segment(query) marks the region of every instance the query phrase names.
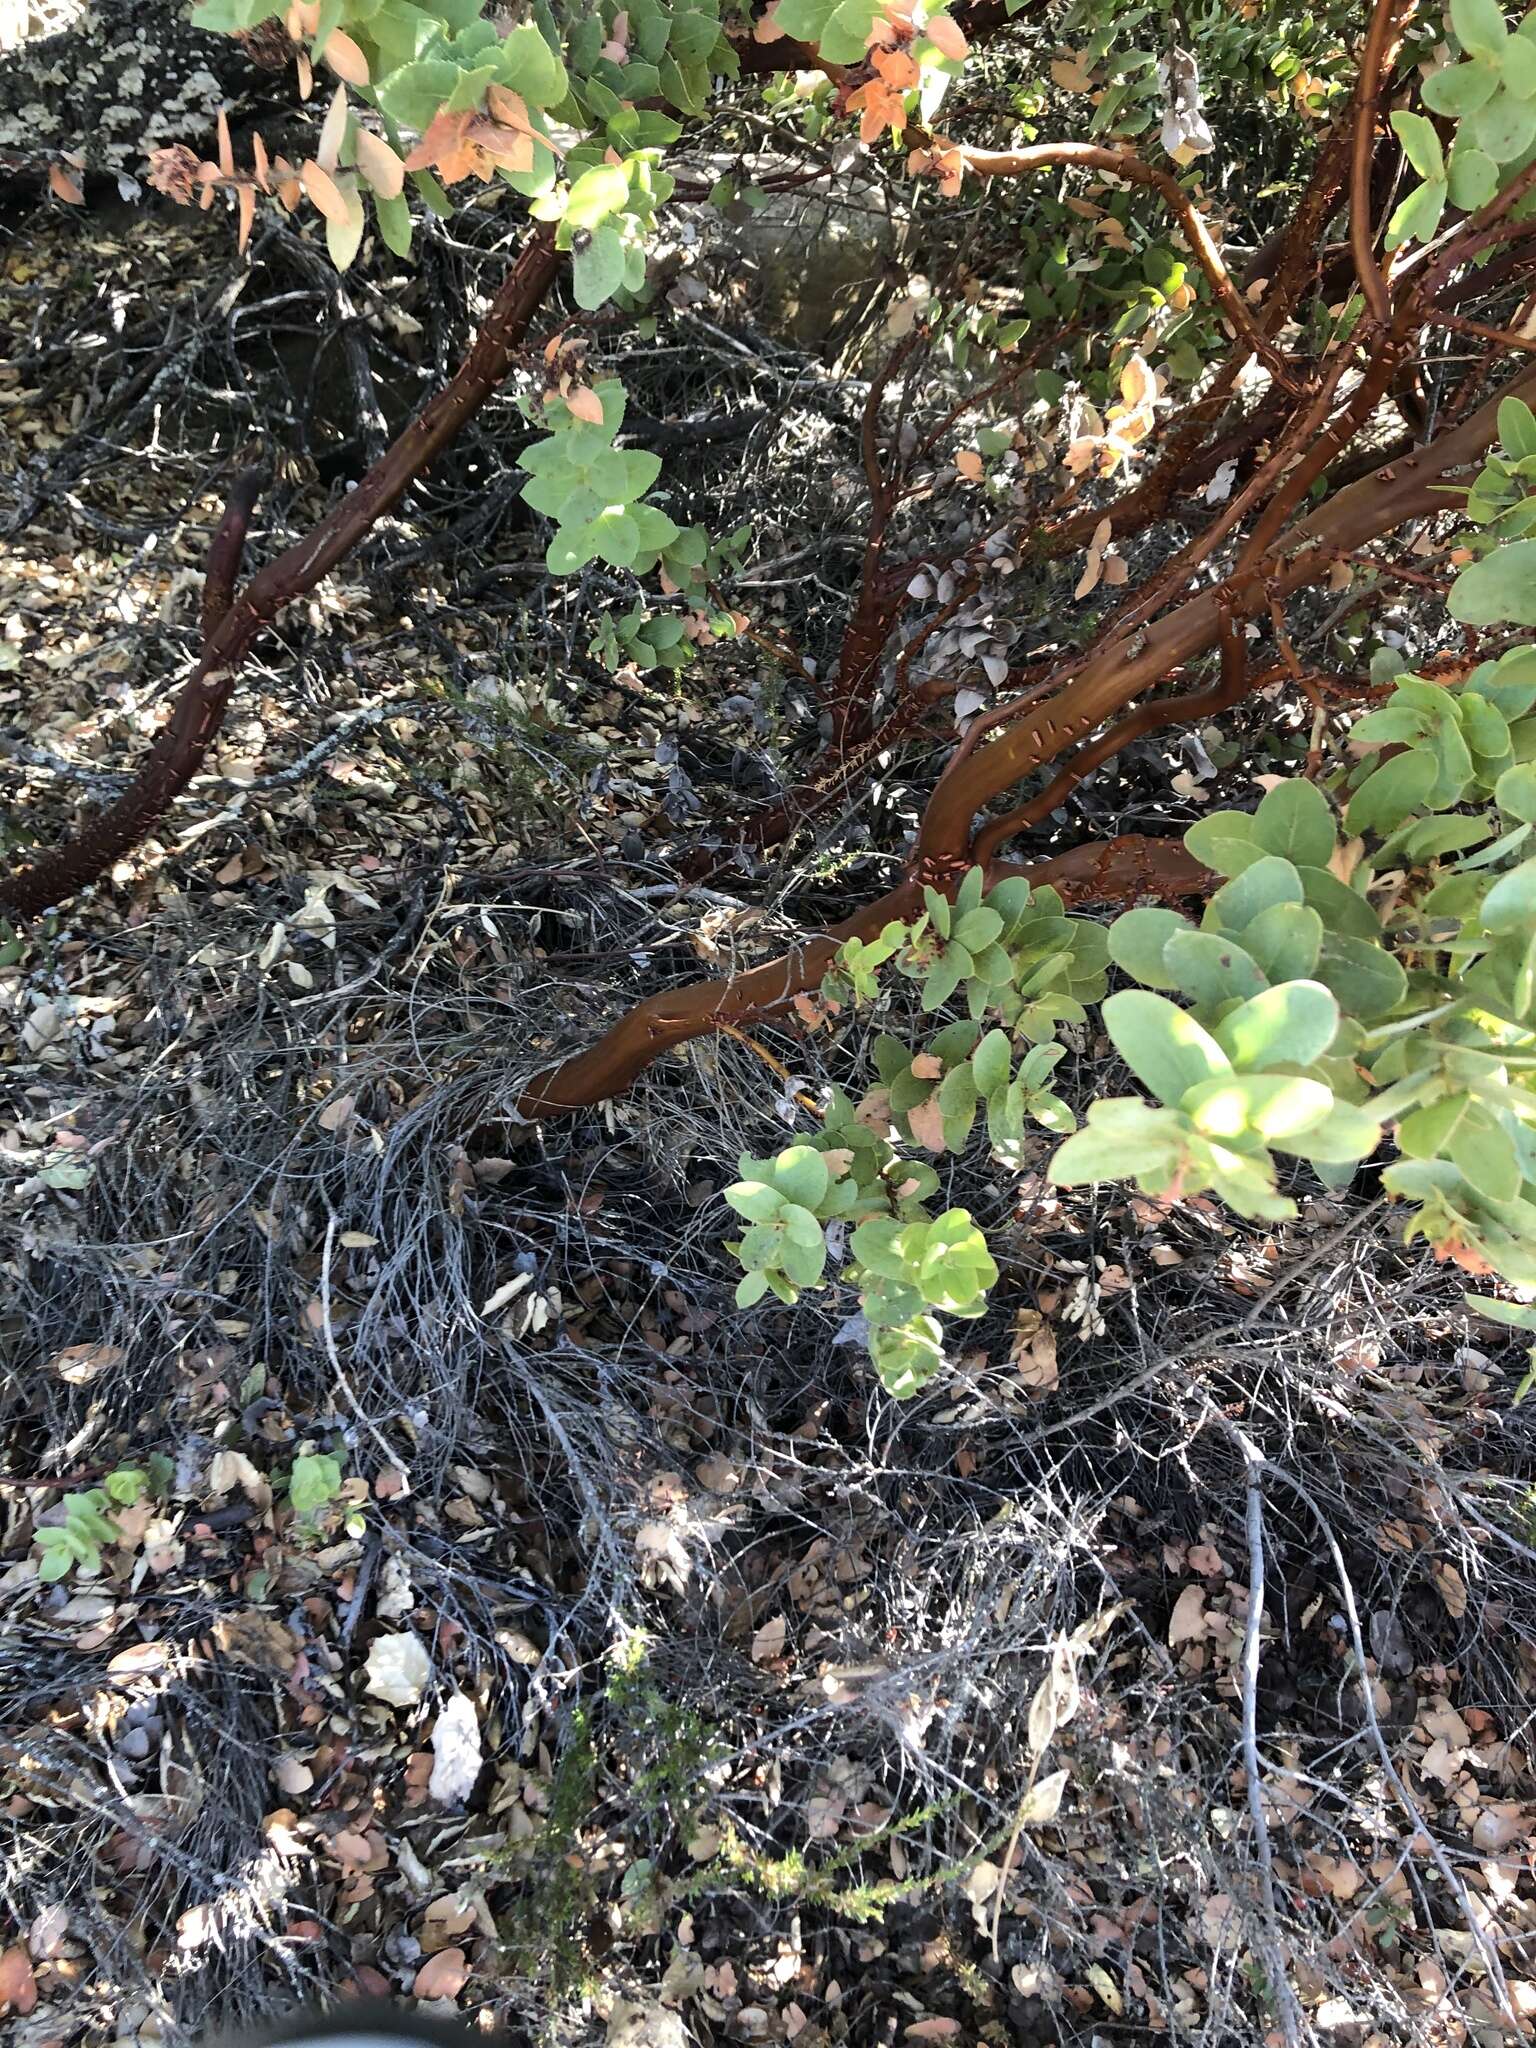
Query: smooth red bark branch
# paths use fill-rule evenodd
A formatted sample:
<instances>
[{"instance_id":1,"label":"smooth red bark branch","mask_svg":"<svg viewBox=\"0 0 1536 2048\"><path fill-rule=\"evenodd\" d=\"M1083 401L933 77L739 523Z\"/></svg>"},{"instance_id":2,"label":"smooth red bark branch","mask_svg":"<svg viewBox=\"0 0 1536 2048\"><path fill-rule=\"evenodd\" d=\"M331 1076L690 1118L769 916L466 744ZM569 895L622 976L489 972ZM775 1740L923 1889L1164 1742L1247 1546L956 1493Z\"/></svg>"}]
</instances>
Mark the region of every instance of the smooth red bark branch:
<instances>
[{"instance_id":1,"label":"smooth red bark branch","mask_svg":"<svg viewBox=\"0 0 1536 2048\"><path fill-rule=\"evenodd\" d=\"M914 875L896 890L792 952L736 977L715 979L648 999L619 1020L597 1044L534 1079L518 1104L527 1120L552 1115L621 1094L659 1053L719 1028L773 1013L817 986L848 937L873 938L890 919L907 919L919 901L918 878L926 872L951 878L970 863L974 815L1033 768L1055 757L1177 666L1218 643L1234 624L1282 595L1325 577L1339 553L1445 507L1437 483L1447 472L1476 460L1497 436L1497 401L1491 401L1434 445L1381 466L1292 528L1263 567L1236 589L1221 585L1196 595L1126 645L1108 646L1058 694L1003 728L995 744L965 755L943 776L925 812ZM1037 879L1111 895L1202 886L1200 865L1174 844L1153 841L1163 851L1128 860L1124 841L1082 848L1030 870L989 865L989 876L1025 872ZM1535 369L1499 395L1536 395Z\"/></svg>"},{"instance_id":2,"label":"smooth red bark branch","mask_svg":"<svg viewBox=\"0 0 1536 2048\"><path fill-rule=\"evenodd\" d=\"M1157 191L1177 220L1225 315L1247 346L1265 362L1278 382L1294 389L1295 367L1258 324L1237 289L1204 220L1189 195L1169 173L1126 150L1085 143L1052 142L1009 152L990 152L961 148L957 152L967 169L982 177L1015 177L1060 164L1105 172Z\"/></svg>"},{"instance_id":3,"label":"smooth red bark branch","mask_svg":"<svg viewBox=\"0 0 1536 2048\"><path fill-rule=\"evenodd\" d=\"M1377 110L1402 18L1412 12L1417 0L1375 0L1356 83L1351 172L1350 244L1356 276L1372 319L1383 328L1390 323L1392 310L1389 282L1376 258L1371 179L1376 143Z\"/></svg>"},{"instance_id":4,"label":"smooth red bark branch","mask_svg":"<svg viewBox=\"0 0 1536 2048\"><path fill-rule=\"evenodd\" d=\"M201 625L205 645L231 607L245 547L248 528L263 480L263 472L254 466L241 474L230 489L223 514L207 555L201 613Z\"/></svg>"},{"instance_id":5,"label":"smooth red bark branch","mask_svg":"<svg viewBox=\"0 0 1536 2048\"><path fill-rule=\"evenodd\" d=\"M1189 599L1126 642L1103 647L1061 691L1002 729L1000 738L947 770L928 805L920 835L922 852L939 860L961 858L969 846L974 814L1031 772L1089 734L1166 675L1216 643L1223 603L1239 621L1267 608L1271 593L1283 596L1324 576L1339 550L1359 547L1418 516L1445 509L1445 496L1432 487L1447 471L1477 460L1496 438L1498 401L1494 399L1436 442L1381 467L1348 487L1282 536L1270 557L1235 588L1213 587ZM1526 372L1498 397L1536 395L1536 372Z\"/></svg>"},{"instance_id":6,"label":"smooth red bark branch","mask_svg":"<svg viewBox=\"0 0 1536 2048\"><path fill-rule=\"evenodd\" d=\"M595 1045L533 1080L516 1106L521 1119L534 1120L560 1114L622 1094L661 1053L700 1036L774 1014L791 1005L795 997L818 989L840 946L849 938L874 939L890 920L909 921L922 910L918 883L909 880L852 916L786 954L741 975L712 979L649 998L628 1011ZM1065 902L1075 905L1147 894L1175 896L1201 892L1213 878L1176 840L1127 835L1025 866L999 862L989 869L989 884L1018 875L1059 888Z\"/></svg>"},{"instance_id":7,"label":"smooth red bark branch","mask_svg":"<svg viewBox=\"0 0 1536 2048\"><path fill-rule=\"evenodd\" d=\"M992 821L976 835L973 848L974 859L985 866L1012 837L1049 816L1086 777L1134 741L1169 725L1184 725L1217 716L1286 670L1270 668L1250 678L1242 639L1230 627L1223 637L1222 673L1217 683L1203 690L1153 700L1132 711L1079 750L1041 793L1002 818Z\"/></svg>"},{"instance_id":8,"label":"smooth red bark branch","mask_svg":"<svg viewBox=\"0 0 1536 2048\"><path fill-rule=\"evenodd\" d=\"M429 402L352 490L305 536L264 568L221 614L166 724L133 780L113 804L89 818L70 842L0 880L0 909L13 916L36 915L96 878L140 840L195 774L222 719L241 666L257 637L287 605L312 590L354 547L481 407L505 376L515 350L560 270L551 227L535 228L506 278L464 362L452 380ZM227 513L214 549L239 537Z\"/></svg>"}]
</instances>

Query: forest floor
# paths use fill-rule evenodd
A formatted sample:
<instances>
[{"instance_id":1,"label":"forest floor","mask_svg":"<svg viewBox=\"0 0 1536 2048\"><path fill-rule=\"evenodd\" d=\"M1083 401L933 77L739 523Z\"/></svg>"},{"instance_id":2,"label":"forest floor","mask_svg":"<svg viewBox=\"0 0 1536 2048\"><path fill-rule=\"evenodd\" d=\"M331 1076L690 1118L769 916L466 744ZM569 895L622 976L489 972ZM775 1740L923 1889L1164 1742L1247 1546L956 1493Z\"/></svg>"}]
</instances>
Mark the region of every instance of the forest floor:
<instances>
[{"instance_id":1,"label":"forest floor","mask_svg":"<svg viewBox=\"0 0 1536 2048\"><path fill-rule=\"evenodd\" d=\"M1524 1356L1464 1311L1459 1276L1401 1244L1369 1181L1331 1197L1297 1174L1298 1220L1273 1229L1111 1188L1063 1197L1041 1175L956 1165L954 1186L999 1246L1005 1281L954 1368L905 1406L881 1394L835 1290L786 1310L735 1311L721 1187L796 1116L760 1050L813 1086L837 1056L779 1031L690 1047L603 1111L487 1140L524 1078L641 995L762 950L864 894L883 856L822 856L689 888L672 854L769 776L769 684L614 683L570 653L575 623L549 596L506 452L522 422L506 398L407 509L262 648L201 778L110 882L0 947L0 2010L14 2044L178 2040L328 1994L385 1993L552 2041L881 2043L1502 2043L1536 2018L1536 1422L1513 1400ZM440 313L498 261L494 216L451 223L408 290L329 277L284 230L238 266L222 220L93 211L12 220L0 261L7 534L0 542L0 758L12 847L48 843L139 751L195 641L201 555L241 448L278 458L250 545L258 562L364 462L378 426L356 398L359 346L390 407L407 407L457 346ZM654 413L749 409L745 435L692 458L692 487L740 509L794 479L783 535L759 533L763 602L839 600L857 558L856 392L799 347L768 342L723 297L676 306L624 371ZM1194 790L1182 756L1148 746L1083 793L1119 826L1186 823L1202 802L1252 800L1243 745ZM97 1567L44 1583L34 1534L94 1486L113 1500ZM1062 1071L1079 1108L1106 1082L1104 1049L1085 1038Z\"/></svg>"}]
</instances>

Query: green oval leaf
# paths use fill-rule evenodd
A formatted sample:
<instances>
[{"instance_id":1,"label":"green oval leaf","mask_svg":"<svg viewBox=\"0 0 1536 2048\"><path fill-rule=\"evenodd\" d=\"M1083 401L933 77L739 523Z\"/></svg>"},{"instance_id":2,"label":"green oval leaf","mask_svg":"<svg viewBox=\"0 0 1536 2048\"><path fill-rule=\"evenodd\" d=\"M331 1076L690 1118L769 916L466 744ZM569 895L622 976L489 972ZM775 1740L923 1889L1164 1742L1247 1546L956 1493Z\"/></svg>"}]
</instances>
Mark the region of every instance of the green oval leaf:
<instances>
[{"instance_id":1,"label":"green oval leaf","mask_svg":"<svg viewBox=\"0 0 1536 2048\"><path fill-rule=\"evenodd\" d=\"M1230 936L1208 931L1186 930L1172 935L1165 946L1164 963L1179 990L1197 1003L1211 1006L1226 1000L1249 998L1268 986L1268 978L1247 950Z\"/></svg>"},{"instance_id":2,"label":"green oval leaf","mask_svg":"<svg viewBox=\"0 0 1536 2048\"><path fill-rule=\"evenodd\" d=\"M802 1145L788 1148L773 1161L773 1185L788 1201L809 1210L815 1210L825 1197L830 1183L830 1173L823 1155L811 1147Z\"/></svg>"},{"instance_id":3,"label":"green oval leaf","mask_svg":"<svg viewBox=\"0 0 1536 2048\"><path fill-rule=\"evenodd\" d=\"M1190 826L1184 834L1184 844L1191 854L1218 873L1233 877L1262 856L1267 849L1258 840L1255 817L1251 814L1230 809L1222 809L1210 813Z\"/></svg>"},{"instance_id":4,"label":"green oval leaf","mask_svg":"<svg viewBox=\"0 0 1536 2048\"><path fill-rule=\"evenodd\" d=\"M1300 778L1279 783L1265 794L1253 819L1255 833L1265 852L1288 859L1295 864L1325 867L1336 849L1336 830L1333 814L1325 796L1314 783Z\"/></svg>"},{"instance_id":5,"label":"green oval leaf","mask_svg":"<svg viewBox=\"0 0 1536 2048\"><path fill-rule=\"evenodd\" d=\"M1430 751L1415 749L1397 755L1371 772L1351 799L1346 815L1348 831L1358 834L1373 831L1383 835L1393 830L1425 802L1437 779L1438 765Z\"/></svg>"},{"instance_id":6,"label":"green oval leaf","mask_svg":"<svg viewBox=\"0 0 1536 2048\"><path fill-rule=\"evenodd\" d=\"M1380 945L1345 933L1327 932L1323 940L1315 977L1336 996L1344 1016L1367 1023L1394 1011L1407 992L1407 977L1399 962Z\"/></svg>"},{"instance_id":7,"label":"green oval leaf","mask_svg":"<svg viewBox=\"0 0 1536 2048\"><path fill-rule=\"evenodd\" d=\"M1190 1015L1160 995L1140 990L1121 991L1105 1000L1101 1014L1111 1040L1132 1072L1166 1105L1176 1106L1190 1087L1228 1071L1231 1063L1216 1040Z\"/></svg>"},{"instance_id":8,"label":"green oval leaf","mask_svg":"<svg viewBox=\"0 0 1536 2048\"><path fill-rule=\"evenodd\" d=\"M1296 866L1288 860L1267 853L1227 883L1212 896L1202 923L1205 929L1214 928L1238 934L1265 909L1282 902L1303 902L1303 885Z\"/></svg>"},{"instance_id":9,"label":"green oval leaf","mask_svg":"<svg viewBox=\"0 0 1536 2048\"><path fill-rule=\"evenodd\" d=\"M1497 0L1449 0L1449 17L1451 26L1463 49L1472 55L1497 59L1501 55L1508 36L1502 7Z\"/></svg>"},{"instance_id":10,"label":"green oval leaf","mask_svg":"<svg viewBox=\"0 0 1536 2048\"><path fill-rule=\"evenodd\" d=\"M1500 934L1519 931L1536 921L1536 857L1523 862L1500 877L1490 890L1482 905L1481 919L1484 930Z\"/></svg>"},{"instance_id":11,"label":"green oval leaf","mask_svg":"<svg viewBox=\"0 0 1536 2048\"><path fill-rule=\"evenodd\" d=\"M1426 180L1442 180L1445 176L1445 162L1439 136L1432 122L1422 115L1407 111L1398 111L1391 114L1391 125L1403 146L1404 152L1413 168Z\"/></svg>"},{"instance_id":12,"label":"green oval leaf","mask_svg":"<svg viewBox=\"0 0 1536 2048\"><path fill-rule=\"evenodd\" d=\"M1183 915L1169 909L1146 906L1133 909L1119 916L1107 931L1109 957L1117 966L1143 984L1154 989L1170 989L1178 986L1177 978L1164 965L1164 949L1175 933L1190 932L1194 929Z\"/></svg>"},{"instance_id":13,"label":"green oval leaf","mask_svg":"<svg viewBox=\"0 0 1536 2048\"><path fill-rule=\"evenodd\" d=\"M1520 540L1506 543L1461 571L1453 584L1447 604L1452 616L1465 623L1479 626L1507 622L1536 626L1536 540Z\"/></svg>"},{"instance_id":14,"label":"green oval leaf","mask_svg":"<svg viewBox=\"0 0 1536 2048\"><path fill-rule=\"evenodd\" d=\"M1303 1076L1236 1073L1200 1084L1187 1093L1180 1106L1204 1136L1231 1141L1251 1132L1267 1142L1300 1133L1319 1123L1333 1106L1332 1092L1326 1085Z\"/></svg>"},{"instance_id":15,"label":"green oval leaf","mask_svg":"<svg viewBox=\"0 0 1536 2048\"><path fill-rule=\"evenodd\" d=\"M1253 1071L1282 1061L1305 1067L1323 1055L1331 1044L1339 1024L1339 1006L1333 994L1316 980L1288 981L1256 995L1220 1022L1215 1031L1216 1042L1238 1070Z\"/></svg>"}]
</instances>

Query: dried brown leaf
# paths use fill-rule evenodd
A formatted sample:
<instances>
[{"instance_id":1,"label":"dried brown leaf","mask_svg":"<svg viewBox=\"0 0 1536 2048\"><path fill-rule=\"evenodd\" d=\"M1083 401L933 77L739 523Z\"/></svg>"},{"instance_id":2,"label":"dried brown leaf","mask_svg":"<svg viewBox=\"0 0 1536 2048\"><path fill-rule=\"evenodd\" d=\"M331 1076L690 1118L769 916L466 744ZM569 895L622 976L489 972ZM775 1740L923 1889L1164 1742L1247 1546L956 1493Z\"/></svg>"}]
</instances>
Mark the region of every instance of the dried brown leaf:
<instances>
[{"instance_id":1,"label":"dried brown leaf","mask_svg":"<svg viewBox=\"0 0 1536 2048\"><path fill-rule=\"evenodd\" d=\"M462 1948L448 1947L429 1958L417 1972L413 1984L413 1996L422 1999L456 1999L469 1977L468 1961Z\"/></svg>"}]
</instances>

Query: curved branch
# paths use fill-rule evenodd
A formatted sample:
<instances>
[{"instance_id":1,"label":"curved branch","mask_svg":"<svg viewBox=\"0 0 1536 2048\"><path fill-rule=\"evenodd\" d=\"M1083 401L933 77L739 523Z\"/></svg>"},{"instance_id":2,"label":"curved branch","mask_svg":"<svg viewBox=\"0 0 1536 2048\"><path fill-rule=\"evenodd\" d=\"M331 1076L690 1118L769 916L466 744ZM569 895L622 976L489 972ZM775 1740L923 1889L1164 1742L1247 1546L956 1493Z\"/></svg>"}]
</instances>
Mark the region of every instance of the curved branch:
<instances>
[{"instance_id":1,"label":"curved branch","mask_svg":"<svg viewBox=\"0 0 1536 2048\"><path fill-rule=\"evenodd\" d=\"M739 976L716 978L647 999L628 1012L594 1045L532 1080L517 1105L518 1117L530 1122L619 1096L664 1051L713 1032L734 1030L743 1023L782 1011L798 997L818 989L840 946L849 938L873 939L890 920L908 921L922 908L918 883L909 880L853 916L783 956ZM1076 849L1029 866L1001 862L988 869L988 885L1016 875L1056 889L1072 905L1152 894L1165 897L1202 893L1215 878L1176 841L1129 835Z\"/></svg>"},{"instance_id":2,"label":"curved branch","mask_svg":"<svg viewBox=\"0 0 1536 2048\"><path fill-rule=\"evenodd\" d=\"M252 643L288 604L311 591L393 505L490 396L511 366L512 354L561 268L550 227L536 228L508 274L465 361L451 381L427 404L353 490L337 502L314 528L258 574L236 600L223 603L223 578L232 586L245 520L239 516L238 483L210 557L209 588L216 620L197 666L177 697L171 716L133 780L112 805L90 817L71 841L0 880L0 908L12 916L33 916L92 881L140 841L195 774L218 727Z\"/></svg>"},{"instance_id":3,"label":"curved branch","mask_svg":"<svg viewBox=\"0 0 1536 2048\"><path fill-rule=\"evenodd\" d=\"M1084 143L1059 142L1037 145L1013 152L987 152L961 148L956 152L967 169L982 177L1016 177L1058 164L1102 171L1158 191L1177 219L1225 315L1250 349L1266 363L1275 379L1289 389L1295 389L1294 367L1255 320L1233 281L1204 220L1188 194L1171 174L1128 151Z\"/></svg>"},{"instance_id":4,"label":"curved branch","mask_svg":"<svg viewBox=\"0 0 1536 2048\"><path fill-rule=\"evenodd\" d=\"M253 466L239 475L230 489L224 512L208 551L201 611L201 630L206 645L231 607L245 547L248 527L264 477L262 469Z\"/></svg>"},{"instance_id":5,"label":"curved branch","mask_svg":"<svg viewBox=\"0 0 1536 2048\"><path fill-rule=\"evenodd\" d=\"M1283 664L1249 677L1242 640L1227 614L1222 634L1222 672L1217 682L1205 689L1143 704L1083 747L1036 797L986 827L975 837L974 856L981 863L989 862L1009 839L1048 816L1087 776L1134 741L1168 725L1191 723L1229 710L1245 696L1286 672Z\"/></svg>"},{"instance_id":6,"label":"curved branch","mask_svg":"<svg viewBox=\"0 0 1536 2048\"><path fill-rule=\"evenodd\" d=\"M1527 371L1465 421L1430 445L1380 467L1336 495L1281 537L1264 563L1253 562L1240 585L1203 590L1136 635L1101 647L1063 688L1016 720L1002 725L1002 711L991 714L1003 728L993 745L952 759L927 806L919 836L920 852L941 862L964 855L975 814L1039 766L1055 758L1174 669L1215 645L1223 604L1238 621L1266 607L1272 594L1285 595L1325 576L1339 549L1358 547L1413 519L1444 508L1444 495L1433 487L1444 472L1477 460L1496 437L1499 398L1536 395L1536 371Z\"/></svg>"},{"instance_id":7,"label":"curved branch","mask_svg":"<svg viewBox=\"0 0 1536 2048\"><path fill-rule=\"evenodd\" d=\"M1356 84L1350 191L1350 243L1355 273L1372 319L1382 326L1389 326L1393 312L1389 282L1374 254L1375 233L1371 189L1378 107L1391 61L1390 53L1402 25L1399 17L1410 13L1415 0L1375 0Z\"/></svg>"}]
</instances>

